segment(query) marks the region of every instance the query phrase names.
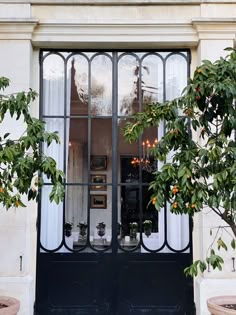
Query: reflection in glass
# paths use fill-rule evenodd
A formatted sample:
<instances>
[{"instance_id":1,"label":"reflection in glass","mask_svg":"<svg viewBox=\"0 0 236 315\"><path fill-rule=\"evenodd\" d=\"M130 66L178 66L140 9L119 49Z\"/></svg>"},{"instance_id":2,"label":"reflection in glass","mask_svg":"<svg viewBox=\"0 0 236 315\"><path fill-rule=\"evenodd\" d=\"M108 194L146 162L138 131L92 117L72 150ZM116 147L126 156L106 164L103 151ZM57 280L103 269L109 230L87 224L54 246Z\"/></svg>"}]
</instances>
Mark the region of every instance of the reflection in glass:
<instances>
[{"instance_id":1,"label":"reflection in glass","mask_svg":"<svg viewBox=\"0 0 236 315\"><path fill-rule=\"evenodd\" d=\"M143 107L144 109L145 105L157 102L162 102L163 100L163 63L159 56L153 55L148 55L143 59L141 68L142 72L142 101Z\"/></svg>"},{"instance_id":2,"label":"reflection in glass","mask_svg":"<svg viewBox=\"0 0 236 315\"><path fill-rule=\"evenodd\" d=\"M87 152L88 148L88 118L72 118L67 120L67 128L69 135L69 139L67 148L68 152L67 159L67 170L66 174L68 183L83 183L88 182L88 156Z\"/></svg>"},{"instance_id":3,"label":"reflection in glass","mask_svg":"<svg viewBox=\"0 0 236 315\"><path fill-rule=\"evenodd\" d=\"M94 116L108 116L112 115L112 64L111 60L108 56L104 55L99 55L92 59L91 66L91 89L90 93L91 97L91 114Z\"/></svg>"},{"instance_id":4,"label":"reflection in glass","mask_svg":"<svg viewBox=\"0 0 236 315\"><path fill-rule=\"evenodd\" d=\"M70 108L71 115L88 115L88 93L89 95L88 88L88 62L84 55L73 55L68 61L68 69L70 70L71 68L71 98L70 102L71 104L71 110Z\"/></svg>"},{"instance_id":5,"label":"reflection in glass","mask_svg":"<svg viewBox=\"0 0 236 315\"><path fill-rule=\"evenodd\" d=\"M64 115L64 92L65 94L64 87L64 63L63 58L56 54L51 54L46 57L43 62L43 115Z\"/></svg>"},{"instance_id":6,"label":"reflection in glass","mask_svg":"<svg viewBox=\"0 0 236 315\"><path fill-rule=\"evenodd\" d=\"M112 120L109 118L105 119L93 118L91 121L91 153L92 157L91 157L93 164L92 170L96 170L96 164L99 168L98 170L105 170L107 173L107 181L111 183L111 178L112 156ZM106 159L103 163L102 156ZM100 163L100 167L99 166L98 162Z\"/></svg>"},{"instance_id":7,"label":"reflection in glass","mask_svg":"<svg viewBox=\"0 0 236 315\"><path fill-rule=\"evenodd\" d=\"M152 172L156 170L157 170L158 164L158 163L155 159L155 155L153 151L158 144L158 130L156 127L152 127L145 130L142 136L142 146L141 165L143 178L143 182L148 183L153 180L153 177Z\"/></svg>"},{"instance_id":8,"label":"reflection in glass","mask_svg":"<svg viewBox=\"0 0 236 315\"><path fill-rule=\"evenodd\" d=\"M120 118L119 120L118 129L118 151L120 155L124 155L126 154L133 155L133 157L138 156L138 142L128 143L130 142L125 141L125 139L122 131L126 124L128 120Z\"/></svg>"},{"instance_id":9,"label":"reflection in glass","mask_svg":"<svg viewBox=\"0 0 236 315\"><path fill-rule=\"evenodd\" d=\"M187 84L187 63L185 57L181 55L177 54L174 54L167 58L166 63L166 100L171 100L175 98L180 96L184 88Z\"/></svg>"},{"instance_id":10,"label":"reflection in glass","mask_svg":"<svg viewBox=\"0 0 236 315\"><path fill-rule=\"evenodd\" d=\"M135 57L131 55L123 55L119 61L118 66L118 92L119 90L118 97L118 115L123 116L131 115L139 110L139 102L138 104L139 97L138 92L139 94L139 89L138 89L140 77L139 64Z\"/></svg>"}]
</instances>

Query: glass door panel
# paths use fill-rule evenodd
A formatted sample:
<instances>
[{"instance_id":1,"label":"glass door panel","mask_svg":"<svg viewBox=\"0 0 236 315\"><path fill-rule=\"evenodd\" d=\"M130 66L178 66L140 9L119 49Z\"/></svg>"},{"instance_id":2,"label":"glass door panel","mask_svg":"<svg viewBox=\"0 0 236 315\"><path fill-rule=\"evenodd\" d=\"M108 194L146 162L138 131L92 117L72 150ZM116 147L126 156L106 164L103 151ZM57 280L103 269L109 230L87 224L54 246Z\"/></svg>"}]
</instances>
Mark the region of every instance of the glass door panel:
<instances>
[{"instance_id":1,"label":"glass door panel","mask_svg":"<svg viewBox=\"0 0 236 315\"><path fill-rule=\"evenodd\" d=\"M106 250L111 243L112 231L112 157L112 118L91 118L91 145L90 149L91 153L90 160L90 194L89 198L90 206L89 210L90 212L90 227L91 245L98 250Z\"/></svg>"}]
</instances>

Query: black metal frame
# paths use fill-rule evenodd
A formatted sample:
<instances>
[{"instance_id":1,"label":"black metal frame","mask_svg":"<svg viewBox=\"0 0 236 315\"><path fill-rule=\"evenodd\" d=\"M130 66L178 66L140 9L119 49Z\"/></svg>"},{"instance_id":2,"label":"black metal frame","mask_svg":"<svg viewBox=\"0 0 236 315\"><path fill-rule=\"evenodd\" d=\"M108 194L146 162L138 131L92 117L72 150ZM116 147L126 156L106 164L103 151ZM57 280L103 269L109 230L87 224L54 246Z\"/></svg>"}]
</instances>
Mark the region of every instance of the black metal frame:
<instances>
[{"instance_id":1,"label":"black metal frame","mask_svg":"<svg viewBox=\"0 0 236 315\"><path fill-rule=\"evenodd\" d=\"M42 103L40 107L40 119L55 118L64 119L64 145L66 142L66 129L67 119L75 119L77 118L88 119L88 142L90 145L91 136L91 119L95 117L101 119L112 119L112 183L104 184L112 187L112 239L111 246L108 246L104 251L111 250L116 253L118 249L121 251L127 251L117 241L117 187L122 185L122 183L118 184L117 174L116 170L118 163L116 151L117 149L117 123L118 119L127 118L127 116L119 116L117 112L118 92L118 63L121 58L126 55L133 55L139 63L140 77L142 74L142 68L141 66L143 59L150 55L154 55L160 58L163 63L163 80L164 84L163 89L164 102L166 99L166 89L165 85L166 81L166 74L165 67L167 59L170 57L177 54L185 58L187 64L189 65L190 61L190 53L188 50L182 51L170 51L165 58L159 53L155 51L150 51L146 53L140 58L136 53L130 52L124 52L119 54L118 52L111 52L112 56L109 54L102 51L96 53L89 59L86 54L76 51L70 53L66 58L58 51L54 51L44 54L43 49L41 52L40 58L41 66L47 56L55 54L61 57L64 62L64 68L65 78L64 83L65 87L64 102L64 116L56 115L44 115L42 111ZM91 64L93 59L97 56L103 54L112 60L112 68L113 80L112 85L113 91L112 116L92 116L90 111L91 103L91 97L89 93L88 108L88 115L67 115L66 109L67 89L66 90L67 73L66 69L68 60L74 56L81 55L86 58L88 62L89 72L88 90L90 91L91 87ZM89 240L90 204L89 200L91 183L90 182L90 169L88 169L88 176L87 183L70 183L64 182L65 186L87 186L88 210L87 208L88 220L88 235L87 242L83 247L73 252L79 252L84 250L87 246L91 247L94 251L100 251L92 246ZM162 247L156 250L151 250L146 247L143 241L141 232L140 244L131 251L135 251L141 244L148 252L160 252L166 245L172 252L184 252L188 249L191 249L191 245L192 241L190 232L190 238L189 243L185 248L178 250L171 248L167 240L167 227L166 206L165 209L165 240ZM143 186L147 186L148 184L142 182L142 169L139 167L139 177L140 179L138 184L140 193L139 211L140 215L140 226L141 226L143 214L142 205L142 196L141 191ZM44 248L40 242L40 228L39 230L39 245L45 252L54 252L64 245L69 251L74 251L65 244L65 239L63 236L63 241L57 249L51 250ZM43 67L41 67L40 96L42 102L43 86L42 82L43 74ZM88 144L88 164L90 166L91 148ZM63 225L65 222L65 201L64 199L63 208ZM66 151L64 147L64 172L66 172L65 166L66 164ZM139 97L139 111L142 111L142 101ZM141 156L141 138L139 141L139 156ZM139 95L141 95L141 81L139 81ZM39 227L40 225L40 209L41 207L39 202ZM189 76L189 66L188 66L186 75Z\"/></svg>"}]
</instances>

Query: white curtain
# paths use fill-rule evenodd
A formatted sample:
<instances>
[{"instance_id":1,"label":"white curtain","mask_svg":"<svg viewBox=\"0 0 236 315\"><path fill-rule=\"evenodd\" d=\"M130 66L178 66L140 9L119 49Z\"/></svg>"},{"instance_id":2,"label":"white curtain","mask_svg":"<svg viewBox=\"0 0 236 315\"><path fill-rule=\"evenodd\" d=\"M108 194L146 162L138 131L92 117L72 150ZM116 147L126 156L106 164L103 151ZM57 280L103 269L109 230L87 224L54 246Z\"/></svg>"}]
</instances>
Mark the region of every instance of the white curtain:
<instances>
[{"instance_id":1,"label":"white curtain","mask_svg":"<svg viewBox=\"0 0 236 315\"><path fill-rule=\"evenodd\" d=\"M87 186L79 185L81 186L71 186L67 189L66 210L66 217L67 221L72 222L75 229L77 229L77 226L80 221L87 221ZM68 167L67 180L73 183L77 182L83 183L81 182L87 181L87 164L86 166L87 158L84 156L87 152L87 146L84 144L75 141L74 140L69 148Z\"/></svg>"},{"instance_id":2,"label":"white curtain","mask_svg":"<svg viewBox=\"0 0 236 315\"><path fill-rule=\"evenodd\" d=\"M188 245L189 241L189 215L178 215L171 213L169 204L167 204L166 223L165 220L165 209L161 209L159 216L159 228L158 239L156 243L155 249L160 248L164 244L165 236L165 229L166 227L167 241L168 245L174 250L182 250ZM178 54L174 54L167 59L166 66L166 82L165 86L166 92L166 99L169 100L173 99L179 96L187 83L187 63L184 57ZM158 131L158 138L160 139L164 134L164 125L160 124ZM174 252L170 249L166 245L161 252L169 253ZM168 162L171 162L172 158L170 153ZM162 166L162 162L158 164L159 170Z\"/></svg>"},{"instance_id":3,"label":"white curtain","mask_svg":"<svg viewBox=\"0 0 236 315\"><path fill-rule=\"evenodd\" d=\"M178 54L174 54L167 59L166 66L166 99L170 100L180 96L182 91L187 83L187 63L184 57ZM167 205L167 225L166 223L167 231L167 240L168 244L172 249L177 250L181 250L187 246L189 242L189 219L188 215L177 215L170 212L170 205ZM164 209L161 210L160 218L164 216ZM164 248L163 252L171 252L168 248ZM170 162L173 160L170 152L169 161ZM163 132L163 126L160 127L160 132Z\"/></svg>"},{"instance_id":4,"label":"white curtain","mask_svg":"<svg viewBox=\"0 0 236 315\"><path fill-rule=\"evenodd\" d=\"M47 155L55 159L57 163L57 168L64 170L64 150L66 150L66 161L68 154L68 147L69 119L67 122L66 139L66 143L64 147L64 117L63 119L64 111L65 90L64 81L65 83L64 73L64 61L59 55L50 55L45 60L43 66L43 93L44 115L56 116L57 115L62 117L58 118L49 118L45 119L46 123L46 130L49 132L57 131L60 139L60 144L52 143L48 148L45 144L43 147L43 152ZM49 250L54 250L61 244L63 233L63 202L58 205L54 202L49 202L49 196L52 186L45 184L42 190L41 207L41 235L40 240L43 247ZM67 114L69 114L70 102L70 81L71 83L70 71L68 71L67 80L67 96L66 100ZM48 180L44 175L44 183L50 183Z\"/></svg>"}]
</instances>

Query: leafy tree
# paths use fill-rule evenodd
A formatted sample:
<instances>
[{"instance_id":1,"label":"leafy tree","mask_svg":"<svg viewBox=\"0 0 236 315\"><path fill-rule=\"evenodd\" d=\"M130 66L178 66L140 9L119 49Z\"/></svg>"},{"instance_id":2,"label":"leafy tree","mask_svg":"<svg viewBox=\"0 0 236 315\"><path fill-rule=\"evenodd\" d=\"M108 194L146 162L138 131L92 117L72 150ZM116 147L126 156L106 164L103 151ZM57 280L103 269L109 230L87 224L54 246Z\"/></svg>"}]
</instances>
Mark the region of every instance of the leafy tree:
<instances>
[{"instance_id":1,"label":"leafy tree","mask_svg":"<svg viewBox=\"0 0 236 315\"><path fill-rule=\"evenodd\" d=\"M39 196L39 192L38 188L43 185L43 180L42 175L45 174L52 184L52 189L50 195L50 201L54 201L58 203L64 198L63 177L63 172L56 168L56 161L52 158L43 154L40 149L40 144L45 143L49 146L53 140L59 143L59 139L56 132L50 133L46 132L44 122L31 116L29 109L31 103L37 96L36 92L31 90L27 93L23 92L8 95L4 94L0 94L0 124L4 121L5 116L9 113L15 123L20 117L24 121L26 128L25 132L17 139L12 139L10 132L0 136L0 203L8 209L11 207L25 206L22 200L22 195L26 194L29 200L34 199L38 200ZM9 85L9 79L0 76L0 90L4 91Z\"/></svg>"},{"instance_id":2,"label":"leafy tree","mask_svg":"<svg viewBox=\"0 0 236 315\"><path fill-rule=\"evenodd\" d=\"M222 219L231 229L232 240L231 245L235 249L236 225L236 113L235 107L236 91L236 51L228 48L230 55L225 58L221 58L213 63L207 60L203 60L202 65L196 69L181 97L167 102L148 105L143 112L137 113L124 129L124 134L127 140L131 142L137 140L146 127L158 126L164 120L166 133L158 142L152 153L156 160L162 161L162 167L154 172L154 180L149 184L152 191L152 202L159 211L166 202L170 203L171 211L176 214L187 214L191 216L207 207ZM222 269L223 258L218 256L212 247L206 260L197 260L189 267L185 269L186 274L193 276L198 274L199 269L203 272L209 263L213 268ZM223 248L227 250L227 246L223 240L216 237L218 249ZM192 131L197 138L196 142L192 136Z\"/></svg>"}]
</instances>

